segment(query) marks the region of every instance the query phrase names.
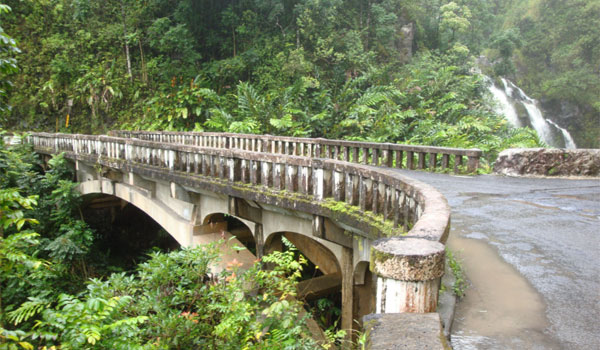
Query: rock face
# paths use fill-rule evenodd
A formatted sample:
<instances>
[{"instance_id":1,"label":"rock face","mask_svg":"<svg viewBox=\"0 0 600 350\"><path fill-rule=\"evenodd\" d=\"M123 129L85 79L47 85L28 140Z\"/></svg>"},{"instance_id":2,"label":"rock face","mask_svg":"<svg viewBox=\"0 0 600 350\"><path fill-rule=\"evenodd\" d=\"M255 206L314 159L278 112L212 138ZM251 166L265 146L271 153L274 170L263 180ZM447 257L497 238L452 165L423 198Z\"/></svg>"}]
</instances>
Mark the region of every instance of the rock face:
<instances>
[{"instance_id":1,"label":"rock face","mask_svg":"<svg viewBox=\"0 0 600 350\"><path fill-rule=\"evenodd\" d=\"M400 54L401 60L404 62L409 62L412 57L413 51L413 45L415 30L413 23L408 23L400 28L399 36L396 40L395 44L396 48Z\"/></svg>"},{"instance_id":2,"label":"rock face","mask_svg":"<svg viewBox=\"0 0 600 350\"><path fill-rule=\"evenodd\" d=\"M560 176L600 176L600 149L573 149L575 150L535 148L536 149L508 149L501 152L496 161L494 167L494 172L500 174L512 176L527 175Z\"/></svg>"},{"instance_id":3,"label":"rock face","mask_svg":"<svg viewBox=\"0 0 600 350\"><path fill-rule=\"evenodd\" d=\"M583 148L596 148L600 147L600 138L598 137L600 130L600 115L591 105L579 104L572 101L553 99L546 99L542 98L540 102L545 116L553 121L569 130L578 147Z\"/></svg>"}]
</instances>

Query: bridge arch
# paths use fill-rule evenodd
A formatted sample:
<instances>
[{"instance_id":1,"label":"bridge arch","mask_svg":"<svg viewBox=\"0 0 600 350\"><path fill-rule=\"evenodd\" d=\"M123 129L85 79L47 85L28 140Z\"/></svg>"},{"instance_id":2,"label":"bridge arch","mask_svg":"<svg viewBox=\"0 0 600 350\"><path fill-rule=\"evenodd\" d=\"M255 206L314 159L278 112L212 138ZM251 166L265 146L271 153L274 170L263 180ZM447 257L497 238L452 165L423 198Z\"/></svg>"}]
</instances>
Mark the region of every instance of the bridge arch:
<instances>
[{"instance_id":1,"label":"bridge arch","mask_svg":"<svg viewBox=\"0 0 600 350\"><path fill-rule=\"evenodd\" d=\"M194 225L189 221L179 215L173 210L157 199L152 197L147 190L135 186L122 183L102 180L89 180L78 184L78 190L84 196L90 194L105 194L114 196L123 200L135 206L155 221L177 241L182 246L186 247L192 245L192 240L194 229Z\"/></svg>"},{"instance_id":2,"label":"bridge arch","mask_svg":"<svg viewBox=\"0 0 600 350\"><path fill-rule=\"evenodd\" d=\"M218 232L222 231L227 232L233 236L251 252L255 255L257 255L257 240L255 236L255 224L246 220L239 218L236 216L225 213L212 213L204 217L202 224L203 227L212 227L211 231Z\"/></svg>"},{"instance_id":3,"label":"bridge arch","mask_svg":"<svg viewBox=\"0 0 600 350\"><path fill-rule=\"evenodd\" d=\"M308 237L306 235L294 232L284 231L280 232L274 232L268 235L265 241L265 252L281 251L283 249L281 241L281 237L284 237L292 243L298 250L301 253L316 266L318 266L323 274L341 274L341 267L340 262L334 251L317 239Z\"/></svg>"}]
</instances>

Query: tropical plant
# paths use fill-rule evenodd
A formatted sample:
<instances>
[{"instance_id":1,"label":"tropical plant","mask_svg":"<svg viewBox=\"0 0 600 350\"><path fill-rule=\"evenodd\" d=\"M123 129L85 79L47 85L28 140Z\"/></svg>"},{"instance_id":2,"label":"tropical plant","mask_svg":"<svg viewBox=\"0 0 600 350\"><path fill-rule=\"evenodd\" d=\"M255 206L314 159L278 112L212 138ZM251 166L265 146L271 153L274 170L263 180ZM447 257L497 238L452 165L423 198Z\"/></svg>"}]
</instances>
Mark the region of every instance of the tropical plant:
<instances>
[{"instance_id":1,"label":"tropical plant","mask_svg":"<svg viewBox=\"0 0 600 350\"><path fill-rule=\"evenodd\" d=\"M7 34L0 25L0 121L2 121L2 117L10 108L7 102L9 90L10 90L13 84L8 78L8 76L17 72L18 70L14 56L20 52L14 39ZM0 3L0 15L11 12L11 8L7 4Z\"/></svg>"}]
</instances>

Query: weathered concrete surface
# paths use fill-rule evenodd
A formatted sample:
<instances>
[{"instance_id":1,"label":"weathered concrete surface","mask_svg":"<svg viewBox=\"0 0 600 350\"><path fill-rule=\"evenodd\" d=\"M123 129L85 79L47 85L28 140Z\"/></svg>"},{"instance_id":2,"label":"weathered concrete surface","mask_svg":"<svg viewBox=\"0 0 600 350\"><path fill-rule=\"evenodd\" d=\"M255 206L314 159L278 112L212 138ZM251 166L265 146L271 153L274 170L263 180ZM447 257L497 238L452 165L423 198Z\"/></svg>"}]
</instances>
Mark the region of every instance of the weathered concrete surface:
<instances>
[{"instance_id":1,"label":"weathered concrete surface","mask_svg":"<svg viewBox=\"0 0 600 350\"><path fill-rule=\"evenodd\" d=\"M434 279L442 276L444 272L444 245L438 242L411 238L404 239L395 237L393 238L383 239L376 241L372 248L374 252L371 261L373 265L372 270L381 276L398 280L409 281L424 281Z\"/></svg>"},{"instance_id":2,"label":"weathered concrete surface","mask_svg":"<svg viewBox=\"0 0 600 350\"><path fill-rule=\"evenodd\" d=\"M363 319L364 328L367 333L367 343L365 348L369 350L394 350L398 349L413 350L420 350L431 349L440 350L449 349L448 345L444 336L439 315L435 313L418 314L412 313L398 313L394 314L373 314L365 316Z\"/></svg>"},{"instance_id":3,"label":"weathered concrete surface","mask_svg":"<svg viewBox=\"0 0 600 350\"><path fill-rule=\"evenodd\" d=\"M498 321L485 310L477 311L479 324L488 331L484 334L462 329L462 333L453 344L456 349L600 349L600 230L600 179L517 178L489 175L472 177L452 176L412 171L399 171L404 174L430 184L439 189L446 197L452 209L452 236L479 240L491 246L505 261L513 266L541 296L546 307L540 316L547 319L546 325L536 329L526 320L532 316L522 312L514 312L513 326L521 330L505 334L497 325ZM457 314L455 329L460 327L463 315ZM492 274L490 284L501 280ZM478 286L472 285L468 291L477 292ZM485 303L494 303L493 299L486 299ZM467 249L460 254L468 255Z\"/></svg>"},{"instance_id":4,"label":"weathered concrete surface","mask_svg":"<svg viewBox=\"0 0 600 350\"><path fill-rule=\"evenodd\" d=\"M194 226L187 220L183 218L168 205L153 198L147 193L140 189L133 186L121 183L114 183L105 179L103 180L94 180L83 182L78 185L78 191L84 195L100 193L115 196L128 202L135 206L147 214L166 230L180 245L185 246L191 245Z\"/></svg>"},{"instance_id":5,"label":"weathered concrete surface","mask_svg":"<svg viewBox=\"0 0 600 350\"><path fill-rule=\"evenodd\" d=\"M444 272L444 258L445 254L444 245L439 242L422 239L395 237L377 240L372 247L371 262L371 270L378 275L377 288L376 311L388 313L404 312L427 313L436 311L438 299L439 281Z\"/></svg>"},{"instance_id":6,"label":"weathered concrete surface","mask_svg":"<svg viewBox=\"0 0 600 350\"><path fill-rule=\"evenodd\" d=\"M533 149L508 149L501 152L496 161L494 167L494 172L499 174L512 176L525 175L560 176L600 176L600 149L557 149L535 148Z\"/></svg>"}]
</instances>

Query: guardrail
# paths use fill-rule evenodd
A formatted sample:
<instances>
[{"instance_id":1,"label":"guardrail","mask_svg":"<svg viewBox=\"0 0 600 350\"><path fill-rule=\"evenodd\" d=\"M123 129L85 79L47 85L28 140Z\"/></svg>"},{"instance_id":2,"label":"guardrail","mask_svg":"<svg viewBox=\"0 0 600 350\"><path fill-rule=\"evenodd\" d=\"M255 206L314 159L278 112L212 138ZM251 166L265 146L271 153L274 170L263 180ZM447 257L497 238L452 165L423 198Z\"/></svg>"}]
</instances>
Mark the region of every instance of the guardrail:
<instances>
[{"instance_id":1,"label":"guardrail","mask_svg":"<svg viewBox=\"0 0 600 350\"><path fill-rule=\"evenodd\" d=\"M63 134L33 133L27 138L37 152L50 154L64 152L68 158L96 163L125 171L139 171L148 176L178 181L187 186L203 186L233 196L312 214L316 218L327 217L355 230L351 232L372 240L370 255L371 269L377 276L376 313L393 313L404 312L419 313L436 312L440 279L444 270L444 246L449 230L450 210L444 197L432 187L398 174L391 170L346 162L341 160L243 150L236 148L212 147L189 145L174 141L147 141L134 138ZM318 220L313 223L313 231L319 233L320 227L314 227ZM323 144L312 144L313 150ZM302 142L294 142L297 150Z\"/></svg>"},{"instance_id":2,"label":"guardrail","mask_svg":"<svg viewBox=\"0 0 600 350\"><path fill-rule=\"evenodd\" d=\"M349 162L399 168L439 171L452 170L456 173L465 172L472 173L477 170L482 151L478 149L466 149L397 144L389 143L377 143L326 139L320 138L302 138L262 135L225 133L167 132L139 131L112 131L108 134L120 137L135 138L164 143L175 143L205 147L222 148L230 148L250 151L303 156L316 158L335 159ZM467 158L466 170L463 162L463 158Z\"/></svg>"}]
</instances>

